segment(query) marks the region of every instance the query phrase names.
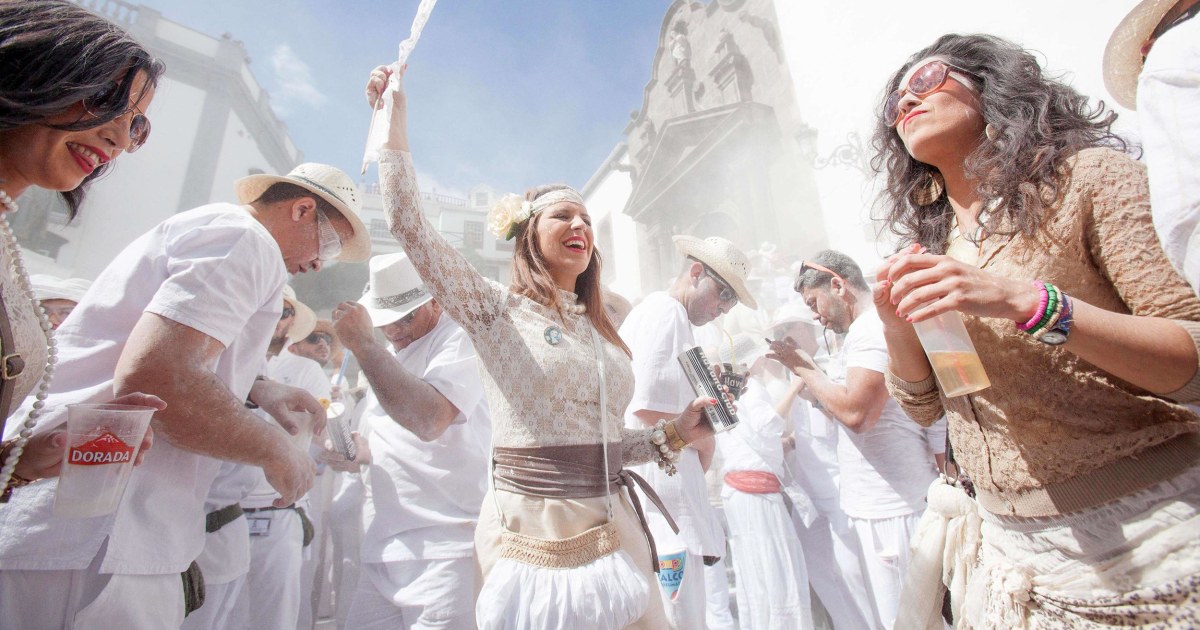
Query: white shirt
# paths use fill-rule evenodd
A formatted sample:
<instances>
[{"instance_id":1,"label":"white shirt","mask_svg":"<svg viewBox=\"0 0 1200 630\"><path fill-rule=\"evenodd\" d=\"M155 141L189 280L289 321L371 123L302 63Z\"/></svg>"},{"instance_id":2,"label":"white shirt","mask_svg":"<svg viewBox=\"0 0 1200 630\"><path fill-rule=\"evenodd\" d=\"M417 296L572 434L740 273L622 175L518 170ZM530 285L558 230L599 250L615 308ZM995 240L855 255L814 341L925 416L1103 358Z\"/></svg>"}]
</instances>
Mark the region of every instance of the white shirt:
<instances>
[{"instance_id":1,"label":"white shirt","mask_svg":"<svg viewBox=\"0 0 1200 630\"><path fill-rule=\"evenodd\" d=\"M1157 40L1148 55L1138 81L1137 96L1137 111L1148 175L1153 220L1167 257L1194 289L1200 291L1200 17L1194 17L1170 30Z\"/></svg>"},{"instance_id":2,"label":"white shirt","mask_svg":"<svg viewBox=\"0 0 1200 630\"><path fill-rule=\"evenodd\" d=\"M924 511L928 487L936 476L936 468L928 448L924 428L907 417L895 401L889 397L876 425L864 433L856 433L842 427L838 442L838 452L840 475L841 507L848 516L863 519L879 519L918 513ZM851 325L841 349L830 363L830 379L844 385L849 368L862 368L882 373L887 370L888 356L881 322L873 308L867 308Z\"/></svg>"},{"instance_id":3,"label":"white shirt","mask_svg":"<svg viewBox=\"0 0 1200 630\"><path fill-rule=\"evenodd\" d=\"M634 394L625 415L625 425L629 428L646 428L644 422L633 414L638 410L647 410L670 414L679 414L697 397L677 359L679 354L695 346L692 329L684 306L665 292L657 292L649 295L632 310L620 329L620 335L632 351L632 365L635 381ZM678 475L668 477L654 462L631 468L649 482L680 529L679 535L688 550L697 555L724 556L724 534L716 526L698 453L694 449L685 448L677 465ZM646 510L657 510L650 504Z\"/></svg>"},{"instance_id":4,"label":"white shirt","mask_svg":"<svg viewBox=\"0 0 1200 630\"><path fill-rule=\"evenodd\" d=\"M783 447L782 443L784 420L777 413L767 389L758 378L749 377L743 392L737 402L738 425L730 430L717 434L717 444L721 454L722 473L742 471L759 471L772 473L782 482L786 476L783 466Z\"/></svg>"},{"instance_id":5,"label":"white shirt","mask_svg":"<svg viewBox=\"0 0 1200 630\"><path fill-rule=\"evenodd\" d=\"M364 528L361 551L363 562L465 558L474 554L474 532L487 487L488 461L491 439L491 425L474 348L464 330L444 313L432 330L402 350L393 352L402 369L432 386L461 412L441 436L426 443L386 414L372 387L364 398L362 424L369 429L369 443L373 460L365 475Z\"/></svg>"},{"instance_id":6,"label":"white shirt","mask_svg":"<svg viewBox=\"0 0 1200 630\"><path fill-rule=\"evenodd\" d=\"M277 355L268 357L265 376L274 381L304 390L317 399L331 399L331 383L318 363L315 361L290 352L285 349ZM261 468L254 468L253 473L256 480L253 488L241 502L244 508L261 508L269 506L280 496L267 481ZM296 445L307 449L311 440L311 434L306 432L291 438ZM282 430L274 419L264 412L259 411L259 415L266 422ZM297 502L303 507L307 506L306 496Z\"/></svg>"},{"instance_id":7,"label":"white shirt","mask_svg":"<svg viewBox=\"0 0 1200 630\"><path fill-rule=\"evenodd\" d=\"M271 234L241 207L224 203L208 205L171 217L127 246L96 280L88 294L57 333L60 361L47 407L52 410L37 431L48 431L65 421L65 403L110 401L114 370L126 342L143 312L154 313L212 337L225 347L212 369L237 401L247 397L281 311L283 287L287 277L280 250ZM163 574L182 572L199 555L204 543L204 501L221 464L218 460L185 451L160 438L132 474L120 505L112 515L83 519L56 519L50 512L58 479L42 480L15 493L11 502L0 510L0 569L85 569L109 538L100 573Z\"/></svg>"}]
</instances>

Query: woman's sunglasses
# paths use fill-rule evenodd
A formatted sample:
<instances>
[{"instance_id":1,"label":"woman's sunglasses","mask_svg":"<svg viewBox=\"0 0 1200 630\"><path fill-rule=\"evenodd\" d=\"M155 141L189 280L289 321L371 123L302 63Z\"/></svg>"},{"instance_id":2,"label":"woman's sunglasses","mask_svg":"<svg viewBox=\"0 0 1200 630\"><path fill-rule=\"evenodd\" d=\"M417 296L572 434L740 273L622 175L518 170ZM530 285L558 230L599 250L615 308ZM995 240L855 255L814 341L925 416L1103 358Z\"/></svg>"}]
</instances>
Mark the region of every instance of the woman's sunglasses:
<instances>
[{"instance_id":1,"label":"woman's sunglasses","mask_svg":"<svg viewBox=\"0 0 1200 630\"><path fill-rule=\"evenodd\" d=\"M145 144L151 131L151 125L147 116L135 107L127 109L113 120L120 120L132 114L129 123L129 145L125 150L126 154L135 152ZM108 111L112 106L110 102L116 93L117 85L112 86L83 101L82 105L86 113L95 117L101 117L97 112Z\"/></svg>"},{"instance_id":2,"label":"woman's sunglasses","mask_svg":"<svg viewBox=\"0 0 1200 630\"><path fill-rule=\"evenodd\" d=\"M895 127L900 121L901 114L899 105L905 94L909 93L917 97L924 97L941 89L945 84L950 75L952 70L972 76L970 72L952 65L940 60L932 60L918 68L911 76L907 85L896 90L889 95L885 102L882 114L889 127Z\"/></svg>"}]
</instances>

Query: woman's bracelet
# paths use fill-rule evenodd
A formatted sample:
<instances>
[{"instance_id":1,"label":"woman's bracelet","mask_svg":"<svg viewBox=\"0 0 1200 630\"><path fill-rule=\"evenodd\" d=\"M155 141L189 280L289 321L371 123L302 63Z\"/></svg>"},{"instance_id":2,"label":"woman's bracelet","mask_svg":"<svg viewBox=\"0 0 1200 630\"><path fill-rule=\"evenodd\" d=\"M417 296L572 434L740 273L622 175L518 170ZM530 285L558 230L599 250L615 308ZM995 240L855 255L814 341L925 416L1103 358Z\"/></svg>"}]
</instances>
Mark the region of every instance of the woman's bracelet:
<instances>
[{"instance_id":1,"label":"woman's bracelet","mask_svg":"<svg viewBox=\"0 0 1200 630\"><path fill-rule=\"evenodd\" d=\"M686 444L680 437L674 422L668 422L664 419L658 422L651 433L650 440L657 452L657 461L659 468L669 476L674 476L677 472L676 464L679 460L681 451Z\"/></svg>"},{"instance_id":2,"label":"woman's bracelet","mask_svg":"<svg viewBox=\"0 0 1200 630\"><path fill-rule=\"evenodd\" d=\"M1018 329L1027 332L1039 323L1044 316L1046 311L1049 299L1049 292L1045 284L1040 280L1036 280L1032 282L1039 291L1041 295L1039 308L1027 322L1017 324Z\"/></svg>"},{"instance_id":3,"label":"woman's bracelet","mask_svg":"<svg viewBox=\"0 0 1200 630\"><path fill-rule=\"evenodd\" d=\"M1040 331L1046 328L1051 324L1058 309L1060 301L1059 292L1055 286L1049 283L1043 283L1045 287L1049 297L1047 304L1042 317L1035 326L1026 331L1030 334L1037 336Z\"/></svg>"}]
</instances>

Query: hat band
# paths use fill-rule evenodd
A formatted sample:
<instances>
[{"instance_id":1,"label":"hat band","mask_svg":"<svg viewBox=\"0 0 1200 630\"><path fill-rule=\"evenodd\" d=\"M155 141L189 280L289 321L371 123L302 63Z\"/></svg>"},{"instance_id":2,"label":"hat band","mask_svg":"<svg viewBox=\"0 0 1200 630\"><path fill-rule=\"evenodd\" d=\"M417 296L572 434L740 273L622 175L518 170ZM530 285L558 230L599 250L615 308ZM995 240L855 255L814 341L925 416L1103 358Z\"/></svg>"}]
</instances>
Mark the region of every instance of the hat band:
<instances>
[{"instance_id":1,"label":"hat band","mask_svg":"<svg viewBox=\"0 0 1200 630\"><path fill-rule=\"evenodd\" d=\"M408 291L400 294L384 297L377 297L372 300L376 308L381 309L393 309L401 307L428 295L424 285L423 285Z\"/></svg>"},{"instance_id":2,"label":"hat band","mask_svg":"<svg viewBox=\"0 0 1200 630\"><path fill-rule=\"evenodd\" d=\"M331 196L340 203L349 207L349 205L337 193L320 183L301 175L289 175L288 177L300 180L318 189Z\"/></svg>"}]
</instances>

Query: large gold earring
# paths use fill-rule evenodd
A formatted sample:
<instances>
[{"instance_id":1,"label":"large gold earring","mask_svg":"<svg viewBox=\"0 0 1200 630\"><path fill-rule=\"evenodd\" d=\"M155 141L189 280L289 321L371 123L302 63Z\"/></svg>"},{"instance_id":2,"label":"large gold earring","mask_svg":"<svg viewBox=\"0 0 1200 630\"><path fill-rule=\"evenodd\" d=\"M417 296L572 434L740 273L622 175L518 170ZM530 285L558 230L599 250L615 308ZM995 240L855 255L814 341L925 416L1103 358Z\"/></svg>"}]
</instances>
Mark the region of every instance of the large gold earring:
<instances>
[{"instance_id":1,"label":"large gold earring","mask_svg":"<svg viewBox=\"0 0 1200 630\"><path fill-rule=\"evenodd\" d=\"M943 176L936 170L926 171L925 181L914 189L911 201L918 206L928 206L933 204L943 195L945 187Z\"/></svg>"}]
</instances>

